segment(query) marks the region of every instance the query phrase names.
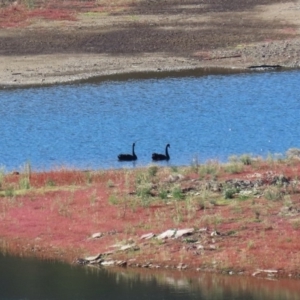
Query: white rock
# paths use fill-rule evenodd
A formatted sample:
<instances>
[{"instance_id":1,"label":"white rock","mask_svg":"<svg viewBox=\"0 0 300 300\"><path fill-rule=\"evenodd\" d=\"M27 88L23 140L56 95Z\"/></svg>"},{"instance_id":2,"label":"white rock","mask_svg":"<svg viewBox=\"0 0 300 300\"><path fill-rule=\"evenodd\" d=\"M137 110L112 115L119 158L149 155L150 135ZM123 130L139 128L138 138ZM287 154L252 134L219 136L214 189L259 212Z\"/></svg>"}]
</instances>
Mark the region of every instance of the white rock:
<instances>
[{"instance_id":1,"label":"white rock","mask_svg":"<svg viewBox=\"0 0 300 300\"><path fill-rule=\"evenodd\" d=\"M175 234L175 238L178 238L188 234L192 234L195 230L194 228L189 228L185 229L177 230Z\"/></svg>"},{"instance_id":2,"label":"white rock","mask_svg":"<svg viewBox=\"0 0 300 300\"><path fill-rule=\"evenodd\" d=\"M94 256L85 257L84 259L87 261L90 261L88 262L96 260L101 257L101 253L98 254Z\"/></svg>"},{"instance_id":3,"label":"white rock","mask_svg":"<svg viewBox=\"0 0 300 300\"><path fill-rule=\"evenodd\" d=\"M155 235L152 233L148 233L143 235L139 238L142 239L143 239L147 240L153 238Z\"/></svg>"},{"instance_id":4,"label":"white rock","mask_svg":"<svg viewBox=\"0 0 300 300\"><path fill-rule=\"evenodd\" d=\"M104 266L113 266L115 263L115 261L111 261L113 260L109 261L105 261L101 262L101 265Z\"/></svg>"},{"instance_id":5,"label":"white rock","mask_svg":"<svg viewBox=\"0 0 300 300\"><path fill-rule=\"evenodd\" d=\"M177 230L175 230L170 229L166 231L157 236L158 239L162 239L171 238L175 235L176 231Z\"/></svg>"},{"instance_id":6,"label":"white rock","mask_svg":"<svg viewBox=\"0 0 300 300\"><path fill-rule=\"evenodd\" d=\"M123 245L122 248L121 246L119 250L122 251L124 251L132 248L136 245L134 244L126 244L128 245Z\"/></svg>"},{"instance_id":7,"label":"white rock","mask_svg":"<svg viewBox=\"0 0 300 300\"><path fill-rule=\"evenodd\" d=\"M99 238L103 236L104 235L100 232L98 232L91 235L92 240L93 239Z\"/></svg>"}]
</instances>

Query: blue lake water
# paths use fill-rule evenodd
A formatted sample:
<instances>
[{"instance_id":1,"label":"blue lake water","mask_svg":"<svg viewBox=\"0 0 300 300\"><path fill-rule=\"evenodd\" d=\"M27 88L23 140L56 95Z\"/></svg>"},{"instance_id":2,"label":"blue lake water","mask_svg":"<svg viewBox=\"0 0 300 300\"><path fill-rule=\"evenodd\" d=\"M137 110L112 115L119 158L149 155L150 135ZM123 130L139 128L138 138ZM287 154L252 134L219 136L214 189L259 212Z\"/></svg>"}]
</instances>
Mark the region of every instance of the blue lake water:
<instances>
[{"instance_id":1,"label":"blue lake water","mask_svg":"<svg viewBox=\"0 0 300 300\"><path fill-rule=\"evenodd\" d=\"M67 299L78 300L92 300L96 299L115 300L201 300L298 300L300 295L300 285L298 280L269 280L250 277L209 274L199 272L193 273L165 270L138 270L122 269L117 270L86 267L72 266L56 262L39 261L35 259L24 259L0 255L0 300L52 300Z\"/></svg>"},{"instance_id":2,"label":"blue lake water","mask_svg":"<svg viewBox=\"0 0 300 300\"><path fill-rule=\"evenodd\" d=\"M114 168L133 165L130 163L121 163L116 160L119 153L130 153L132 143L136 141L137 166L151 164L151 152L164 153L165 145L170 142L170 165L189 165L195 159L202 163L210 159L226 160L229 156L247 153L254 155L266 156L270 153L284 153L291 147L300 148L300 71L295 71L283 72L251 73L224 75L210 75L178 77L172 75L162 78L101 81L97 82L22 89L0 89L0 126L1 130L0 153L0 164L8 170L19 169L29 161L33 169L46 169L63 166L85 169Z\"/></svg>"}]
</instances>

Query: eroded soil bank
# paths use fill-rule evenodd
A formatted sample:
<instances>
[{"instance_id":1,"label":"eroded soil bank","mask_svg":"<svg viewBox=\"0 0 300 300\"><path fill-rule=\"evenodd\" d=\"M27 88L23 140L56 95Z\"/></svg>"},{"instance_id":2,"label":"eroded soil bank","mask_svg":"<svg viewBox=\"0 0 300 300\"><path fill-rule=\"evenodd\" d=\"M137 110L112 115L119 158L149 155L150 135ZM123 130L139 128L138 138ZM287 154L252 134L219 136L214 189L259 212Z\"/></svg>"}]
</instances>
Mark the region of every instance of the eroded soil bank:
<instances>
[{"instance_id":1,"label":"eroded soil bank","mask_svg":"<svg viewBox=\"0 0 300 300\"><path fill-rule=\"evenodd\" d=\"M4 86L52 84L79 80L104 75L135 72L176 70L213 67L245 69L254 65L278 65L289 68L298 68L300 64L299 12L300 6L299 1L266 0L244 1L236 0L230 1L216 0L207 2L191 0L187 1L167 0L163 1L123 0L116 1L112 4L108 1L53 1L34 1L29 8L26 1L15 2L5 1L5 5L0 8L0 84Z\"/></svg>"},{"instance_id":2,"label":"eroded soil bank","mask_svg":"<svg viewBox=\"0 0 300 300\"><path fill-rule=\"evenodd\" d=\"M18 255L61 260L73 263L107 266L123 266L143 268L162 268L186 270L201 270L231 274L276 277L299 277L300 263L299 239L300 231L300 187L299 183L300 167L299 157L278 162L272 158L265 161L244 156L225 164L214 162L186 167L161 168L154 165L142 169L126 170L91 171L61 170L37 173L5 174L1 175L0 198L0 239L2 251Z\"/></svg>"}]
</instances>

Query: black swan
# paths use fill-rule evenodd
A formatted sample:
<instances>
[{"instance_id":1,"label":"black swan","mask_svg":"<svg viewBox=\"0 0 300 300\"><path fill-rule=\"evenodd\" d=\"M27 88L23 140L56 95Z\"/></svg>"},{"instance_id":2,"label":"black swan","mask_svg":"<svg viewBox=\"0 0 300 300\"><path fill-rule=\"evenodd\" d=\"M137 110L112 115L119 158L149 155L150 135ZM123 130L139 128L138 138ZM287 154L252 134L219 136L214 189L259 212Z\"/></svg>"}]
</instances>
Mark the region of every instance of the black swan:
<instances>
[{"instance_id":1,"label":"black swan","mask_svg":"<svg viewBox=\"0 0 300 300\"><path fill-rule=\"evenodd\" d=\"M133 161L137 160L137 157L134 151L135 143L133 143L132 148L132 155L130 154L119 154L118 156L118 160L121 161Z\"/></svg>"},{"instance_id":2,"label":"black swan","mask_svg":"<svg viewBox=\"0 0 300 300\"><path fill-rule=\"evenodd\" d=\"M164 154L160 154L154 153L152 155L152 160L157 161L163 160L167 160L167 162L170 158L168 151L168 149L170 146L170 144L167 144L165 150L165 156Z\"/></svg>"}]
</instances>

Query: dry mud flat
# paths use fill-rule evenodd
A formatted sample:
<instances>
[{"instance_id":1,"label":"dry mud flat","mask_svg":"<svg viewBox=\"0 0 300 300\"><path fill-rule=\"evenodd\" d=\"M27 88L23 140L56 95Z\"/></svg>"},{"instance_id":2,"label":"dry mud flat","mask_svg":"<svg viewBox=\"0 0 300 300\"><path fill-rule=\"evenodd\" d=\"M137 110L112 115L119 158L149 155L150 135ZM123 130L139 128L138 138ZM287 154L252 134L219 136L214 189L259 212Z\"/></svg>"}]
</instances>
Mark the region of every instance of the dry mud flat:
<instances>
[{"instance_id":1,"label":"dry mud flat","mask_svg":"<svg viewBox=\"0 0 300 300\"><path fill-rule=\"evenodd\" d=\"M125 9L106 13L97 11L87 12L77 11L76 21L61 20L57 21L47 21L43 19L32 19L26 26L14 28L2 28L0 32L0 82L1 86L18 85L35 85L68 82L99 76L126 73L206 68L246 69L250 66L267 65L278 65L289 68L298 68L300 64L300 16L300 1L274 1L269 0L243 1L225 1L217 0L208 2L190 1L138 1Z\"/></svg>"}]
</instances>

